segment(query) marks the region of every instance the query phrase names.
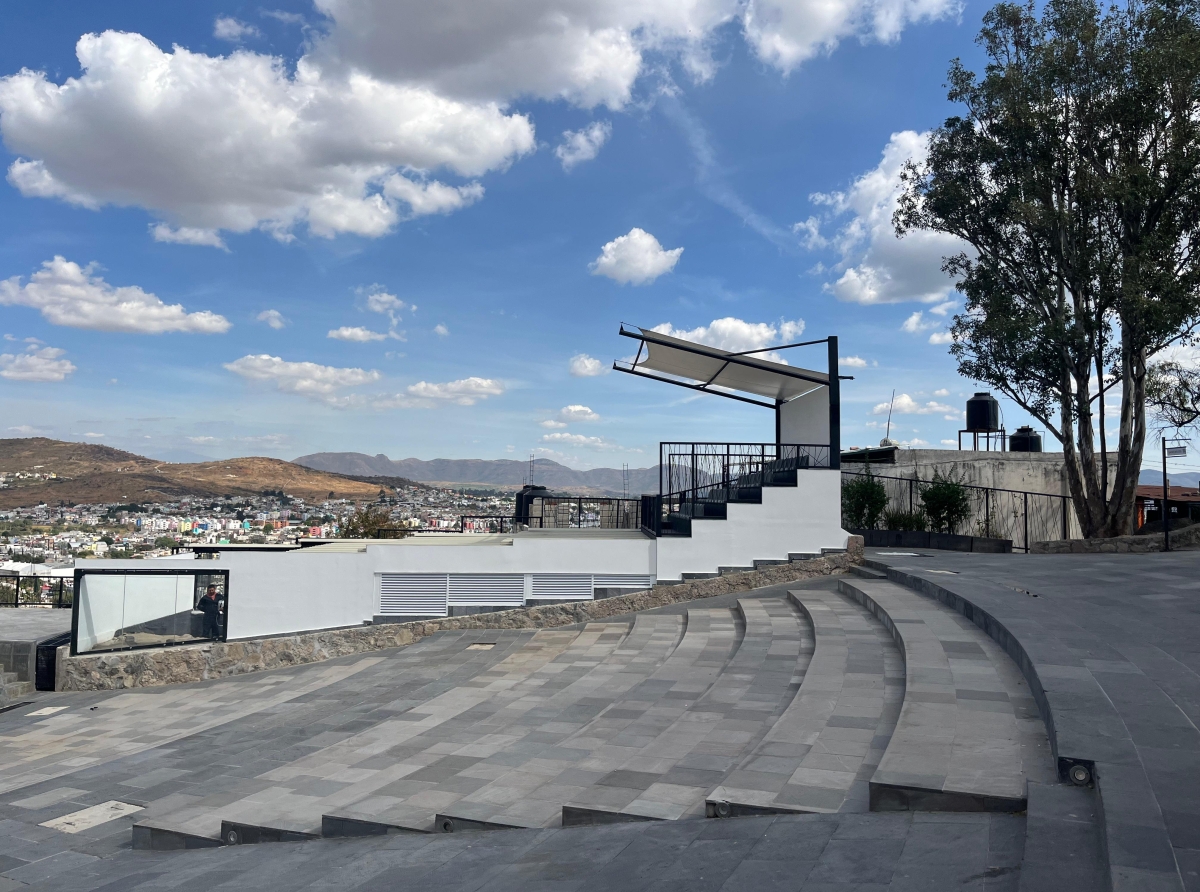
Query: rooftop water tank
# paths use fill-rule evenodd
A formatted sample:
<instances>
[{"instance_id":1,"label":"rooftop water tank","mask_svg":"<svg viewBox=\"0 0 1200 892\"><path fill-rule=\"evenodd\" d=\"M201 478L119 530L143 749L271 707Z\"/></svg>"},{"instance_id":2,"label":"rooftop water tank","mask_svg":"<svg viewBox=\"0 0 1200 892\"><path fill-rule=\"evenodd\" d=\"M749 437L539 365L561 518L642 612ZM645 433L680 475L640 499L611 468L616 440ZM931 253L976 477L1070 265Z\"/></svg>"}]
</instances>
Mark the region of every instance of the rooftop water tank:
<instances>
[{"instance_id":1,"label":"rooftop water tank","mask_svg":"<svg viewBox=\"0 0 1200 892\"><path fill-rule=\"evenodd\" d=\"M965 430L969 432L992 432L1000 430L999 411L999 405L995 398L988 392L978 392L967 401L966 412L966 425Z\"/></svg>"},{"instance_id":2,"label":"rooftop water tank","mask_svg":"<svg viewBox=\"0 0 1200 892\"><path fill-rule=\"evenodd\" d=\"M1009 438L1009 452L1023 452L1038 453L1042 451L1042 442L1041 435L1035 432L1029 425L1018 428Z\"/></svg>"}]
</instances>

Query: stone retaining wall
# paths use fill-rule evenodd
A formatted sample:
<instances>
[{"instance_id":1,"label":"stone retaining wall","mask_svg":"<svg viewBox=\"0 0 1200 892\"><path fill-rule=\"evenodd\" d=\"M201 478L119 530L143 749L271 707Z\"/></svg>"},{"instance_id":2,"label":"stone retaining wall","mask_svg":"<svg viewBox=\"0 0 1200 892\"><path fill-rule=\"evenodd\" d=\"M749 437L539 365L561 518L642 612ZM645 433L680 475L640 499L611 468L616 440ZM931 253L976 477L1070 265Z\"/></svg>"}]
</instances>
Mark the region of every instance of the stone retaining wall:
<instances>
[{"instance_id":1,"label":"stone retaining wall","mask_svg":"<svg viewBox=\"0 0 1200 892\"><path fill-rule=\"evenodd\" d=\"M1084 553L1145 553L1162 551L1163 545L1163 536L1161 532L1155 534L1076 540L1056 540L1032 543L1031 553L1051 554ZM1170 533L1171 550L1193 550L1200 549L1200 523Z\"/></svg>"},{"instance_id":2,"label":"stone retaining wall","mask_svg":"<svg viewBox=\"0 0 1200 892\"><path fill-rule=\"evenodd\" d=\"M488 628L499 629L551 628L763 587L845 572L849 566L863 562L862 537L851 537L849 552L816 559L772 566L759 570L665 586L612 598L413 622L379 624L244 641L221 642L73 657L61 655L57 667L56 688L64 691L121 689L191 682L322 661L330 658L409 645L439 631Z\"/></svg>"}]
</instances>

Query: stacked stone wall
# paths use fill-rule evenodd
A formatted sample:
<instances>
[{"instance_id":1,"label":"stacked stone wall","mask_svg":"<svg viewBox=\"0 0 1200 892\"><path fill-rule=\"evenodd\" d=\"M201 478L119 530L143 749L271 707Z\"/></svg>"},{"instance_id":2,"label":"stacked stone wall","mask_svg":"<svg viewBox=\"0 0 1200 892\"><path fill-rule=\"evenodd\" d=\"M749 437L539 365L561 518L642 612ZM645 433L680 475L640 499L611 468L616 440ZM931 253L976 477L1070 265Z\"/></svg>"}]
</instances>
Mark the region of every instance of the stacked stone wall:
<instances>
[{"instance_id":1,"label":"stacked stone wall","mask_svg":"<svg viewBox=\"0 0 1200 892\"><path fill-rule=\"evenodd\" d=\"M778 584L837 574L863 561L862 537L852 537L846 553L766 567L762 569L672 585L660 585L644 591L604 599L401 623L385 623L260 639L210 643L70 657L64 648L60 649L55 684L60 691L109 690L192 682L322 661L331 658L405 646L440 631L471 629L537 629L558 627Z\"/></svg>"},{"instance_id":2,"label":"stacked stone wall","mask_svg":"<svg viewBox=\"0 0 1200 892\"><path fill-rule=\"evenodd\" d=\"M1051 554L1140 553L1157 552L1163 550L1163 536L1161 532L1153 534L1105 538L1070 540L1056 540L1033 543L1030 549L1031 553ZM1170 531L1171 550L1200 550L1200 523L1178 530Z\"/></svg>"}]
</instances>

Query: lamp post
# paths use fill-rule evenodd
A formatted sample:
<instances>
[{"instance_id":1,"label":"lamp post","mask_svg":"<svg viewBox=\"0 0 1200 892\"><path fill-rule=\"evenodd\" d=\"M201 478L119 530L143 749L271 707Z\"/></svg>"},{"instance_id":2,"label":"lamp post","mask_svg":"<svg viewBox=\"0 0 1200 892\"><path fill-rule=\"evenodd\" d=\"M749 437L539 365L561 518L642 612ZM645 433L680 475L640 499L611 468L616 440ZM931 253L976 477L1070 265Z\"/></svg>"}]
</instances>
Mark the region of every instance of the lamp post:
<instances>
[{"instance_id":1,"label":"lamp post","mask_svg":"<svg viewBox=\"0 0 1200 892\"><path fill-rule=\"evenodd\" d=\"M1168 440L1164 433L1162 439L1163 487L1162 512L1163 518L1163 551L1170 551L1169 536L1169 482L1167 472L1167 458L1186 457L1187 451L1186 445L1167 446ZM1171 442L1178 444L1186 444L1187 438L1170 438Z\"/></svg>"}]
</instances>

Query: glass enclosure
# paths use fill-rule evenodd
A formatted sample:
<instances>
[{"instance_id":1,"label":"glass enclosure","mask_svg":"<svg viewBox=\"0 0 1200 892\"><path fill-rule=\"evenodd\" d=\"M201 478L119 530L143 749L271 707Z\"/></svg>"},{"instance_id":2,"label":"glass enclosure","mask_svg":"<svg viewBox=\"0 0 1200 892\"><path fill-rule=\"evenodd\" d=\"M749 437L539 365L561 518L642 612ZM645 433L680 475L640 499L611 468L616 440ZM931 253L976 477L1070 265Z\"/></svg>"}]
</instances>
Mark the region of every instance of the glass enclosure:
<instances>
[{"instance_id":1,"label":"glass enclosure","mask_svg":"<svg viewBox=\"0 0 1200 892\"><path fill-rule=\"evenodd\" d=\"M187 571L118 571L76 570L72 644L72 654L182 644L205 640L226 640L228 571L205 572Z\"/></svg>"}]
</instances>

